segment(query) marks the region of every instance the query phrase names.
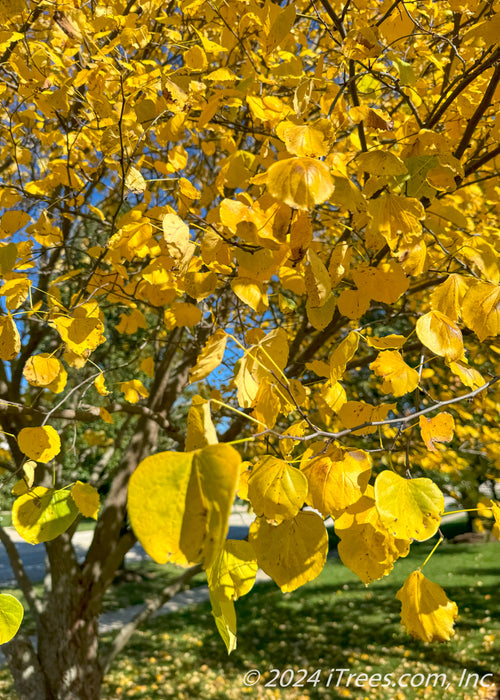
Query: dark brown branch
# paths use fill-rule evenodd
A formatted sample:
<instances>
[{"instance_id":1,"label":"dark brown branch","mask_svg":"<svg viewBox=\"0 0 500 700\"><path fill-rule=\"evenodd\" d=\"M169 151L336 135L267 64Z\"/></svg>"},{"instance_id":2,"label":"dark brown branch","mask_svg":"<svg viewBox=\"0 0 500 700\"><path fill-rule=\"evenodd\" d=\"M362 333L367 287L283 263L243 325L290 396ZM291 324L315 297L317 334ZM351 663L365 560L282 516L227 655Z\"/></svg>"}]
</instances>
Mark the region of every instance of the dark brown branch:
<instances>
[{"instance_id":1,"label":"dark brown branch","mask_svg":"<svg viewBox=\"0 0 500 700\"><path fill-rule=\"evenodd\" d=\"M427 129L432 129L437 124L453 102L463 91L464 89L480 75L491 67L496 64L500 57L500 48L497 48L486 60L468 73L458 83L445 100L438 106L441 100L439 100L436 106L423 125Z\"/></svg>"},{"instance_id":2,"label":"dark brown branch","mask_svg":"<svg viewBox=\"0 0 500 700\"><path fill-rule=\"evenodd\" d=\"M500 80L500 62L496 67L489 83L477 108L472 116L468 121L466 129L458 146L453 155L458 159L460 159L469 145L470 141L479 122L484 113L490 106L497 86Z\"/></svg>"}]
</instances>

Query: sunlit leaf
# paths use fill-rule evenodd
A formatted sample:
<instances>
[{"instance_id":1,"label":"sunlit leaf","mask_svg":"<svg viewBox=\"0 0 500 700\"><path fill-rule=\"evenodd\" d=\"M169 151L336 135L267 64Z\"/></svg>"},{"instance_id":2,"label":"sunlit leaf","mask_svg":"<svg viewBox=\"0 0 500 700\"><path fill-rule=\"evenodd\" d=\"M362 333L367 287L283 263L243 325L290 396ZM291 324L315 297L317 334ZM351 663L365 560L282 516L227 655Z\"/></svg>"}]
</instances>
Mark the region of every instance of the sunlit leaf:
<instances>
[{"instance_id":1,"label":"sunlit leaf","mask_svg":"<svg viewBox=\"0 0 500 700\"><path fill-rule=\"evenodd\" d=\"M475 332L478 337L481 341L490 336L497 336L500 332L500 287L495 285L484 283L479 283L469 288L463 300L462 313L463 319L466 326Z\"/></svg>"},{"instance_id":2,"label":"sunlit leaf","mask_svg":"<svg viewBox=\"0 0 500 700\"><path fill-rule=\"evenodd\" d=\"M142 399L148 397L149 393L140 380L133 379L126 382L122 382L119 386L124 395L126 401L130 403L136 403Z\"/></svg>"},{"instance_id":3,"label":"sunlit leaf","mask_svg":"<svg viewBox=\"0 0 500 700\"><path fill-rule=\"evenodd\" d=\"M439 527L444 509L444 496L438 487L429 478L406 479L389 470L385 470L379 473L375 481L375 497L376 505L381 521L388 531L398 538L406 540L412 538L418 541L425 541L434 535Z\"/></svg>"},{"instance_id":4,"label":"sunlit leaf","mask_svg":"<svg viewBox=\"0 0 500 700\"><path fill-rule=\"evenodd\" d=\"M207 582L212 596L220 600L235 600L249 592L253 587L258 568L255 553L250 543L244 540L226 540L224 547L220 552L207 572Z\"/></svg>"},{"instance_id":5,"label":"sunlit leaf","mask_svg":"<svg viewBox=\"0 0 500 700\"><path fill-rule=\"evenodd\" d=\"M273 579L283 592L290 592L313 579L320 573L325 564L328 548L328 537L325 525L322 520L316 513L300 511L295 518L284 521L278 525L271 525L263 518L259 518L251 524L249 534L249 541L256 553L259 566Z\"/></svg>"},{"instance_id":6,"label":"sunlit leaf","mask_svg":"<svg viewBox=\"0 0 500 700\"><path fill-rule=\"evenodd\" d=\"M453 626L458 613L457 605L448 599L442 588L438 585L430 581L419 570L410 574L403 586L395 595L402 603L401 614L401 620L410 635L425 642L448 641L454 633Z\"/></svg>"},{"instance_id":7,"label":"sunlit leaf","mask_svg":"<svg viewBox=\"0 0 500 700\"><path fill-rule=\"evenodd\" d=\"M303 473L295 467L280 459L270 456L266 456L258 461L252 469L248 484L248 497L255 513L278 521L294 517L298 512L304 503L308 490L307 480Z\"/></svg>"},{"instance_id":8,"label":"sunlit leaf","mask_svg":"<svg viewBox=\"0 0 500 700\"><path fill-rule=\"evenodd\" d=\"M51 426L47 425L42 427L24 428L18 433L17 439L20 450L31 459L35 461L45 463L50 461L60 452L61 446L60 438L55 429Z\"/></svg>"},{"instance_id":9,"label":"sunlit leaf","mask_svg":"<svg viewBox=\"0 0 500 700\"><path fill-rule=\"evenodd\" d=\"M266 184L268 191L274 198L287 204L294 209L308 210L325 201L332 195L334 188L330 170L324 162L308 157L295 157L273 163L263 175L256 176L251 180L256 184Z\"/></svg>"},{"instance_id":10,"label":"sunlit leaf","mask_svg":"<svg viewBox=\"0 0 500 700\"><path fill-rule=\"evenodd\" d=\"M360 450L345 451L338 449L330 454L313 459L301 467L309 486L307 498L307 502L321 513L325 517L342 510L360 499L368 484L371 474L371 460L368 454Z\"/></svg>"},{"instance_id":11,"label":"sunlit leaf","mask_svg":"<svg viewBox=\"0 0 500 700\"><path fill-rule=\"evenodd\" d=\"M436 451L435 443L440 442L450 442L453 437L455 426L454 420L452 415L446 412L442 412L428 420L425 416L419 416L419 423L422 437L428 449L432 451Z\"/></svg>"},{"instance_id":12,"label":"sunlit leaf","mask_svg":"<svg viewBox=\"0 0 500 700\"><path fill-rule=\"evenodd\" d=\"M432 311L418 318L416 326L416 332L420 341L434 353L445 358L449 361L455 361L463 358L464 350L462 333L454 321L450 319L439 311Z\"/></svg>"},{"instance_id":13,"label":"sunlit leaf","mask_svg":"<svg viewBox=\"0 0 500 700\"><path fill-rule=\"evenodd\" d=\"M24 610L22 604L13 596L9 594L3 593L0 596L0 645L10 641L17 633L21 624L24 614Z\"/></svg>"},{"instance_id":14,"label":"sunlit leaf","mask_svg":"<svg viewBox=\"0 0 500 700\"><path fill-rule=\"evenodd\" d=\"M419 375L417 371L407 365L398 351L389 350L380 352L376 360L368 366L374 371L377 376L383 377L382 391L385 393L391 393L397 397L402 396L412 391L418 386L419 380Z\"/></svg>"},{"instance_id":15,"label":"sunlit leaf","mask_svg":"<svg viewBox=\"0 0 500 700\"><path fill-rule=\"evenodd\" d=\"M83 516L97 519L100 503L99 495L96 489L90 484L77 481L71 490L71 495L77 507Z\"/></svg>"},{"instance_id":16,"label":"sunlit leaf","mask_svg":"<svg viewBox=\"0 0 500 700\"><path fill-rule=\"evenodd\" d=\"M14 359L18 354L21 348L21 343L18 329L11 316L2 316L0 319L0 359L8 361Z\"/></svg>"},{"instance_id":17,"label":"sunlit leaf","mask_svg":"<svg viewBox=\"0 0 500 700\"><path fill-rule=\"evenodd\" d=\"M212 612L219 632L229 654L236 649L237 643L236 630L237 632L237 623L233 600L220 599L209 590L210 600L212 608Z\"/></svg>"},{"instance_id":18,"label":"sunlit leaf","mask_svg":"<svg viewBox=\"0 0 500 700\"><path fill-rule=\"evenodd\" d=\"M137 537L148 554L159 563L171 562L183 565L200 562L209 567L221 549L227 533L229 515L238 482L240 458L236 450L226 445L213 445L188 453L164 452L145 458L131 477L128 490L128 510L132 526Z\"/></svg>"},{"instance_id":19,"label":"sunlit leaf","mask_svg":"<svg viewBox=\"0 0 500 700\"><path fill-rule=\"evenodd\" d=\"M32 386L47 386L53 382L61 371L61 363L57 358L52 356L47 353L41 353L43 354L31 356L27 361L23 370L23 376Z\"/></svg>"},{"instance_id":20,"label":"sunlit leaf","mask_svg":"<svg viewBox=\"0 0 500 700\"><path fill-rule=\"evenodd\" d=\"M218 329L208 340L198 356L196 364L191 370L189 377L191 383L204 379L222 362L227 340L227 336L223 329Z\"/></svg>"},{"instance_id":21,"label":"sunlit leaf","mask_svg":"<svg viewBox=\"0 0 500 700\"><path fill-rule=\"evenodd\" d=\"M69 491L50 489L39 486L20 496L14 503L12 509L12 522L18 534L31 544L35 544L52 540L67 530L78 515L79 511Z\"/></svg>"}]
</instances>

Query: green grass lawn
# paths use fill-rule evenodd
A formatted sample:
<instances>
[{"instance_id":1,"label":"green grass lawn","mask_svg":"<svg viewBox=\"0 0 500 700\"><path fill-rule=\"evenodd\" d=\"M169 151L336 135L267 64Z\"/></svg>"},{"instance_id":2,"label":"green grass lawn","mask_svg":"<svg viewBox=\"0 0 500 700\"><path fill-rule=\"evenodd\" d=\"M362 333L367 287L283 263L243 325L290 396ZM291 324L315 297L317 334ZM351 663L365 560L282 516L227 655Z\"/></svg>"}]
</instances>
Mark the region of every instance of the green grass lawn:
<instances>
[{"instance_id":1,"label":"green grass lawn","mask_svg":"<svg viewBox=\"0 0 500 700\"><path fill-rule=\"evenodd\" d=\"M500 599L498 593L500 574L500 546L496 543L477 545L442 545L423 570L426 576L444 587L448 596L458 604L460 615L453 640L444 644L425 644L408 636L400 623L400 603L394 596L408 574L422 563L431 547L427 544L413 545L411 556L397 562L391 576L366 587L336 559L329 560L321 575L314 581L290 594L283 595L274 584L259 584L249 595L236 602L238 621L238 648L228 657L216 630L208 604L203 604L151 621L147 628L137 633L130 645L115 662L105 684L103 699L128 698L154 700L162 698L340 698L349 697L374 699L451 698L467 699L496 698L497 690L474 688L474 676L470 679L468 688L458 686L462 673L476 674L496 673L495 678L487 677L484 682L499 682ZM330 687L326 687L330 669L342 669L372 677L372 687L355 687L353 678L349 686L342 682L337 688L338 672L331 676ZM397 683L403 674L412 674L417 688L382 687L377 674L393 673L389 681ZM279 680L266 688L276 674L270 669L293 670L295 687L279 688ZM262 682L250 689L243 685L244 673L257 668L262 674ZM427 675L446 673L447 689L442 687L442 679L426 684ZM292 676L290 671L281 682L288 683ZM317 668L322 672L306 683Z\"/></svg>"},{"instance_id":2,"label":"green grass lawn","mask_svg":"<svg viewBox=\"0 0 500 700\"><path fill-rule=\"evenodd\" d=\"M136 634L129 645L116 660L105 682L102 697L108 700L123 698L158 700L165 698L235 699L244 698L353 698L410 700L414 698L474 700L497 700L496 689L474 687L473 675L467 688L458 686L463 672L481 677L490 672L497 675L484 679L500 688L500 597L498 591L500 576L500 545L496 543L465 545L442 544L423 570L427 578L441 585L450 599L457 603L460 614L452 641L442 644L425 644L408 636L400 623L400 604L395 595L409 573L421 565L432 546L432 541L414 545L408 557L397 562L391 575L366 587L335 558L329 559L320 577L290 594L283 595L273 583L260 584L249 594L236 603L238 622L238 647L229 657L215 627L209 604L193 606L174 614L158 617ZM106 597L106 610L141 602L148 591L161 589L174 573L174 568L139 562L134 568L148 576L135 582L123 582L113 587ZM343 674L368 674L373 686L356 687L354 677L348 685L332 669L350 669ZM14 700L9 672L4 668L0 673L0 698ZM243 685L244 673L257 668L263 676L256 686L248 688ZM416 687L401 688L396 685L403 674L412 674ZM272 669L292 669L281 680L288 687L280 688L280 679ZM442 687L443 677L426 682L428 674L446 674L447 688ZM393 674L387 682L396 684L382 687L384 674ZM203 583L205 578L201 574L194 582ZM114 635L108 635L103 641L108 644Z\"/></svg>"}]
</instances>

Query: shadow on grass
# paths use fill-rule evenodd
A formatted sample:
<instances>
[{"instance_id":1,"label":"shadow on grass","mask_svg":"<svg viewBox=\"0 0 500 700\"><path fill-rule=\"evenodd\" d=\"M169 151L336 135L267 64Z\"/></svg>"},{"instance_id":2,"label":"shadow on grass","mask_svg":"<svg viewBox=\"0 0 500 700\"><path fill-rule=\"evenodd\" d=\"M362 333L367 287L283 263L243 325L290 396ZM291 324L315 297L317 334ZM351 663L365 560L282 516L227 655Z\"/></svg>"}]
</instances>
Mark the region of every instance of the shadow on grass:
<instances>
[{"instance_id":1,"label":"shadow on grass","mask_svg":"<svg viewBox=\"0 0 500 700\"><path fill-rule=\"evenodd\" d=\"M404 673L445 673L452 683L458 681L464 669L480 676L498 670L499 651L493 648L492 636L500 618L500 601L497 593L500 568L495 565L499 545L450 545L442 547L426 566L424 575L443 586L449 598L457 603L460 613L453 639L445 644L427 644L409 637L400 623L400 603L394 596L408 574L422 564L430 548L426 543L416 547L407 559L398 561L391 577L366 587L338 561L330 560L321 575L316 580L292 593L283 595L273 583L261 584L236 603L238 626L238 647L229 657L215 627L209 604L202 604L153 621L146 632L133 640L126 653L140 665L140 659L155 658L157 673L159 650L163 641L166 656L176 667L161 672L174 689L187 684L192 695L207 698L236 698L248 696L241 682L248 669L259 669L264 676L258 693L273 692L275 696L251 693L250 697L321 698L361 697L378 698L398 698L382 689L324 688L329 669L349 669L354 673L394 673L395 678ZM268 673L273 668L283 670L304 668L310 674L320 668L322 685L294 689L265 688L265 682L273 679ZM150 695L132 694L133 698L175 697L162 688L156 696L148 685ZM443 688L434 688L424 696L435 699L445 697ZM423 688L404 691L405 700L422 696ZM147 685L150 671L141 666L142 680ZM449 697L472 698L477 696L454 692ZM117 688L110 678L108 699Z\"/></svg>"}]
</instances>

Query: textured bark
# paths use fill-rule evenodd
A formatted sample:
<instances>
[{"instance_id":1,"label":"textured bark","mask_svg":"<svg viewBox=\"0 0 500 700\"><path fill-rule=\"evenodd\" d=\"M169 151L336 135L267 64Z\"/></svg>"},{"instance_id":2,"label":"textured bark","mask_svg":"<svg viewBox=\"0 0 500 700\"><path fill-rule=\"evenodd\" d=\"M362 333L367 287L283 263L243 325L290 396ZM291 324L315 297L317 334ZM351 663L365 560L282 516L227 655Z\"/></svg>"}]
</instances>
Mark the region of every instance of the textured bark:
<instances>
[{"instance_id":1,"label":"textured bark","mask_svg":"<svg viewBox=\"0 0 500 700\"><path fill-rule=\"evenodd\" d=\"M7 660L9 667L14 679L16 690L20 700L53 700L47 681L34 648L29 638L19 632L12 640L2 646L2 650Z\"/></svg>"}]
</instances>

